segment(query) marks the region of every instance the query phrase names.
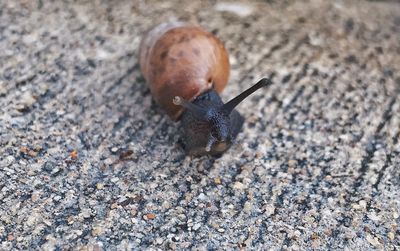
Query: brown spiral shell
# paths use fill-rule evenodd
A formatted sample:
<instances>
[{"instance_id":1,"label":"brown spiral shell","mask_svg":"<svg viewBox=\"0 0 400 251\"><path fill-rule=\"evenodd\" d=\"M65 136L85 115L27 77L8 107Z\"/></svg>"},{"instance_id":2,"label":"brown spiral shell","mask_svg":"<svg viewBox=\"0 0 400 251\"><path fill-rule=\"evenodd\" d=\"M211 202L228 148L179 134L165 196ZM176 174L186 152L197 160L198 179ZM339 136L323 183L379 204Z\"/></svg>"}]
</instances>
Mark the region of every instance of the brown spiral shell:
<instances>
[{"instance_id":1,"label":"brown spiral shell","mask_svg":"<svg viewBox=\"0 0 400 251\"><path fill-rule=\"evenodd\" d=\"M199 27L181 22L163 23L150 30L143 38L140 45L140 65L141 71L148 85L155 100L166 112L173 120L178 120L182 112L183 107L174 105L172 101L175 96L180 96L189 101L193 101L197 97L209 89L213 88L219 93L224 89L228 81L230 68L228 55L222 43L215 36Z\"/></svg>"}]
</instances>

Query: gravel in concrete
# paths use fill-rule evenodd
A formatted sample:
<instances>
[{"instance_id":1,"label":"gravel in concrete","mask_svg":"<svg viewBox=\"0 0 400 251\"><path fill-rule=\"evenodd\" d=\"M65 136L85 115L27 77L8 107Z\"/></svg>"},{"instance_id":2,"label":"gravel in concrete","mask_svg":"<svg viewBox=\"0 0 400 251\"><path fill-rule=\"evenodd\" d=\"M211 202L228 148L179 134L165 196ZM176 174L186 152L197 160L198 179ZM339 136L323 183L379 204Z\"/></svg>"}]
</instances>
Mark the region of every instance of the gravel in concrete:
<instances>
[{"instance_id":1,"label":"gravel in concrete","mask_svg":"<svg viewBox=\"0 0 400 251\"><path fill-rule=\"evenodd\" d=\"M398 250L400 245L400 157L400 4L395 1L258 1L223 2L209 1L2 1L0 8L0 249L95 250L138 249L257 250L269 248L287 250L335 249L360 250ZM139 71L137 49L142 33L159 22L182 20L198 23L221 38L229 51L232 68L230 83L221 97L226 101L265 75L271 77L276 84L255 94L238 108L247 120L234 146L220 158L193 158L185 156L179 144L180 126L171 121L154 102Z\"/></svg>"}]
</instances>

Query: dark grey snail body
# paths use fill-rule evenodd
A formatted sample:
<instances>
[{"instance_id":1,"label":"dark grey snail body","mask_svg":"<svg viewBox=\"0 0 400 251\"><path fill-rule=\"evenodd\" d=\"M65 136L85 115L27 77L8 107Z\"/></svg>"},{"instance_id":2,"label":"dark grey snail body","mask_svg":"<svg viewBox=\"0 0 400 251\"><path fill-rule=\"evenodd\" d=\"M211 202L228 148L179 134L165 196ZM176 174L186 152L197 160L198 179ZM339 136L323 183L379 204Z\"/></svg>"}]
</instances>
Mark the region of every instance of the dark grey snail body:
<instances>
[{"instance_id":1,"label":"dark grey snail body","mask_svg":"<svg viewBox=\"0 0 400 251\"><path fill-rule=\"evenodd\" d=\"M228 81L230 65L228 55L223 45L216 37L200 28L195 26L178 22L162 24L150 30L142 40L140 47L140 65L142 73L148 84L154 98L173 120L181 119L184 132L184 146L187 153L193 155L203 155L207 154L216 155L220 154L227 150L243 125L244 118L233 108L249 95L258 89L270 83L269 79L262 79L258 83L227 103L223 103L218 93L222 92Z\"/></svg>"},{"instance_id":2,"label":"dark grey snail body","mask_svg":"<svg viewBox=\"0 0 400 251\"><path fill-rule=\"evenodd\" d=\"M218 109L222 107L223 103L219 96L216 92L211 90L201 95L192 102L194 104L207 110L208 115L202 118L196 115L194 111L186 110L183 112L181 120L184 131L184 142L186 151L190 154L197 155L211 154L212 155L219 154L226 150L231 144L243 125L244 119L235 109L229 114L218 112Z\"/></svg>"},{"instance_id":3,"label":"dark grey snail body","mask_svg":"<svg viewBox=\"0 0 400 251\"><path fill-rule=\"evenodd\" d=\"M230 146L243 126L244 119L234 108L243 100L248 96L260 88L271 84L270 79L263 78L259 82L242 93L230 101L224 104L218 94L213 90L209 90L198 97L191 103L184 101L181 97L177 96L173 101L175 105L180 105L186 108L182 115L181 121L184 129L184 142L186 151L192 155L203 155L207 154L216 155L220 154L227 150Z\"/></svg>"}]
</instances>

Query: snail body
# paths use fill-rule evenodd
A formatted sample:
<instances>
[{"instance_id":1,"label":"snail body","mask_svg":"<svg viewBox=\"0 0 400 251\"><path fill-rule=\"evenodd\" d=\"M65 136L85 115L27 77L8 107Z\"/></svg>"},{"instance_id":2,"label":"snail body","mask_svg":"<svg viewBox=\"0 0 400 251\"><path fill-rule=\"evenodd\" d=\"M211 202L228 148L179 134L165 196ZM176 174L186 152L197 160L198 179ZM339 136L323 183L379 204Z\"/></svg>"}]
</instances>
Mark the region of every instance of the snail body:
<instances>
[{"instance_id":1,"label":"snail body","mask_svg":"<svg viewBox=\"0 0 400 251\"><path fill-rule=\"evenodd\" d=\"M189 154L196 155L210 154L214 155L223 153L231 144L241 128L245 119L233 108L254 91L271 82L264 78L255 85L227 103L223 103L219 95L227 85L230 67L228 54L220 40L210 33L199 27L180 22L174 23L163 23L150 30L142 39L139 50L140 68L155 101L162 107L172 120L176 121L181 119L184 132L184 141L185 149Z\"/></svg>"}]
</instances>

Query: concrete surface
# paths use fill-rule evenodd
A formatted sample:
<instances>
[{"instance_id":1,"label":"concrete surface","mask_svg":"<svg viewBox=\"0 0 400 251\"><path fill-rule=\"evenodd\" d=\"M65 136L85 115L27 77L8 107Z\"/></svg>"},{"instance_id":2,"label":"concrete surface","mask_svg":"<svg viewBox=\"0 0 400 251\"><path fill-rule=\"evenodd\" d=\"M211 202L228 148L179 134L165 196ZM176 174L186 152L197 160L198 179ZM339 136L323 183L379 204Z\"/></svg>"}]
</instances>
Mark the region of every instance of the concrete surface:
<instances>
[{"instance_id":1,"label":"concrete surface","mask_svg":"<svg viewBox=\"0 0 400 251\"><path fill-rule=\"evenodd\" d=\"M0 0L0 249L98 250L133 249L197 249L201 250L242 249L299 249L398 250L400 245L399 215L400 205L400 142L400 4L395 1L285 1L229 3L210 1L23 1ZM234 146L220 158L186 158L179 144L179 124L173 124L154 103L138 69L136 51L142 33L155 24L176 19L197 22L221 38L230 52L232 67L230 84L222 96L226 101L263 76L272 76L275 85L256 94L237 109L246 117L245 126Z\"/></svg>"}]
</instances>

